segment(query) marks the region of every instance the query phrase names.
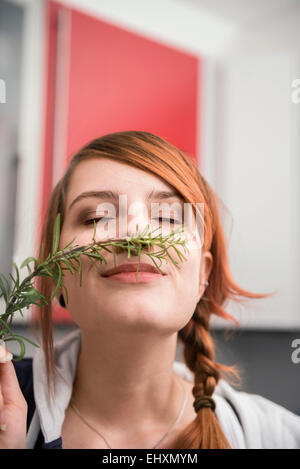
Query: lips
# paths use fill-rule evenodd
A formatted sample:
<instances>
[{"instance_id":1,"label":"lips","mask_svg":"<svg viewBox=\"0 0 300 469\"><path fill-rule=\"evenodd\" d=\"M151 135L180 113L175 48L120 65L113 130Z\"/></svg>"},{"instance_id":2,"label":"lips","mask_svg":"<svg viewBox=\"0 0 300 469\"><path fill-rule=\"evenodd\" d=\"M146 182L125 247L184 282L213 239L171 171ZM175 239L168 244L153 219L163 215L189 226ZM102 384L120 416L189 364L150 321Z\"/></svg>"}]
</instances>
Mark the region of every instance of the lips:
<instances>
[{"instance_id":1,"label":"lips","mask_svg":"<svg viewBox=\"0 0 300 469\"><path fill-rule=\"evenodd\" d=\"M120 265L115 268L109 269L105 271L101 274L103 277L108 277L112 275L124 272L137 272L138 266L139 264L139 272L150 272L158 274L162 275L161 274L161 272L153 265L145 263L125 263Z\"/></svg>"}]
</instances>

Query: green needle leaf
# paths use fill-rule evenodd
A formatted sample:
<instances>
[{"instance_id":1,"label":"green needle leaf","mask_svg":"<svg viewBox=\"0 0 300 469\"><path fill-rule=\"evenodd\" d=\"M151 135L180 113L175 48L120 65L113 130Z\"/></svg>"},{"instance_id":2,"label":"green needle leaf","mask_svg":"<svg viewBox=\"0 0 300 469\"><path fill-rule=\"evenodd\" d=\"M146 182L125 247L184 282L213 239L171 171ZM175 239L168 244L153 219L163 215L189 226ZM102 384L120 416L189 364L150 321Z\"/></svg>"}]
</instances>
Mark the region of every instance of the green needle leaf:
<instances>
[{"instance_id":1,"label":"green needle leaf","mask_svg":"<svg viewBox=\"0 0 300 469\"><path fill-rule=\"evenodd\" d=\"M79 267L80 283L80 288L82 285L82 262L81 255L79 259L80 264Z\"/></svg>"},{"instance_id":2,"label":"green needle leaf","mask_svg":"<svg viewBox=\"0 0 300 469\"><path fill-rule=\"evenodd\" d=\"M6 304L8 300L7 292L4 284L2 278L2 274L0 274L0 282L1 296L3 296L5 300ZM4 279L4 276L3 277Z\"/></svg>"},{"instance_id":3,"label":"green needle leaf","mask_svg":"<svg viewBox=\"0 0 300 469\"><path fill-rule=\"evenodd\" d=\"M57 252L59 244L60 232L60 214L59 212L56 218L54 226L53 243L52 255L55 255Z\"/></svg>"},{"instance_id":4,"label":"green needle leaf","mask_svg":"<svg viewBox=\"0 0 300 469\"><path fill-rule=\"evenodd\" d=\"M31 273L31 268L30 270L29 264L30 262L34 262L34 269L37 269L38 265L39 264L37 259L36 258L31 256L24 260L20 267L21 269L26 266L28 267L29 273ZM19 276L18 269L15 263L14 264L17 274L18 280L19 278Z\"/></svg>"},{"instance_id":5,"label":"green needle leaf","mask_svg":"<svg viewBox=\"0 0 300 469\"><path fill-rule=\"evenodd\" d=\"M25 354L25 345L23 341L24 338L22 338L22 339L16 336L13 336L5 339L6 342L11 341L16 341L19 343L20 347L20 353L18 357L14 357L13 359L14 361L18 361L22 360Z\"/></svg>"},{"instance_id":6,"label":"green needle leaf","mask_svg":"<svg viewBox=\"0 0 300 469\"><path fill-rule=\"evenodd\" d=\"M51 300L53 300L62 284L62 271L61 267L58 262L57 264L58 272L58 277L57 284L55 290L52 295L51 298Z\"/></svg>"}]
</instances>

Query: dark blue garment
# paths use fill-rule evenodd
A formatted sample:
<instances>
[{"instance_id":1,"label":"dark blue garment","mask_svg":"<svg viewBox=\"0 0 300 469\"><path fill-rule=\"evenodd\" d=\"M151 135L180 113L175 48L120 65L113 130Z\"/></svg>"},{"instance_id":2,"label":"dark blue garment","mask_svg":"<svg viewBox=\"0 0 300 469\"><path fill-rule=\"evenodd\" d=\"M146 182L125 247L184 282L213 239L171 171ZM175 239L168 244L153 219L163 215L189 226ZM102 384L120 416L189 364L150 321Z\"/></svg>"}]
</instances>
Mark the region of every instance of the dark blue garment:
<instances>
[{"instance_id":1,"label":"dark blue garment","mask_svg":"<svg viewBox=\"0 0 300 469\"><path fill-rule=\"evenodd\" d=\"M14 366L21 390L26 400L28 408L27 421L27 432L31 421L36 407L34 398L33 385L33 379L32 358L24 358L19 361L13 361ZM62 449L62 438L60 437L50 442L45 443L43 435L41 429L40 430L34 448L35 449Z\"/></svg>"}]
</instances>

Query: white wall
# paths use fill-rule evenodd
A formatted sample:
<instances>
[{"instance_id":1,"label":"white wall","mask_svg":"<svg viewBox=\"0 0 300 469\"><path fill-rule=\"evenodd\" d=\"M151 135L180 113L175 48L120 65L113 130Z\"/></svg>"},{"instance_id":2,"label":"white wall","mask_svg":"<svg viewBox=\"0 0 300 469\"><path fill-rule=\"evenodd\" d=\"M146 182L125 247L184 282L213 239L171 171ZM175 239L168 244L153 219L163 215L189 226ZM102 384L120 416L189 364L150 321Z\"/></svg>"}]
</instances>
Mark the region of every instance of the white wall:
<instances>
[{"instance_id":1,"label":"white wall","mask_svg":"<svg viewBox=\"0 0 300 469\"><path fill-rule=\"evenodd\" d=\"M295 196L296 186L300 183L295 177L297 157L295 150L296 141L293 137L295 116L292 112L294 105L291 100L291 83L294 78L296 58L286 53L247 54L228 62L225 67L224 76L225 109L223 115L223 151L218 154L216 160L222 159L222 180L219 180L220 195L232 214L233 219L232 234L229 245L231 266L234 277L241 286L252 291L260 293L278 290L278 294L272 299L251 301L246 310L239 308L237 317L243 326L252 327L291 328L300 326L299 304L295 304L296 292L294 282L296 258L299 251L294 239L298 221L294 214L299 213L299 201ZM237 310L232 305L232 312Z\"/></svg>"}]
</instances>

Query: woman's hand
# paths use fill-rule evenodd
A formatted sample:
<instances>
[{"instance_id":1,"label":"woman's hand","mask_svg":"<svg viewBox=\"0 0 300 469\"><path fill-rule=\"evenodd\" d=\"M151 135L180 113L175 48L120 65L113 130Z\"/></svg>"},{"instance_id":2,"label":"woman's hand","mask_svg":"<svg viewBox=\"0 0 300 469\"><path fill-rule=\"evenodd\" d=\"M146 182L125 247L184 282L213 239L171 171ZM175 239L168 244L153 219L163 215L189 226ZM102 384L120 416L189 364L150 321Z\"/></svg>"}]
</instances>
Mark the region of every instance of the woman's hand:
<instances>
[{"instance_id":1,"label":"woman's hand","mask_svg":"<svg viewBox=\"0 0 300 469\"><path fill-rule=\"evenodd\" d=\"M5 343L0 339L0 449L26 449L26 430L27 408L27 404L19 385L13 364L11 361L13 357L11 353L6 350Z\"/></svg>"}]
</instances>

